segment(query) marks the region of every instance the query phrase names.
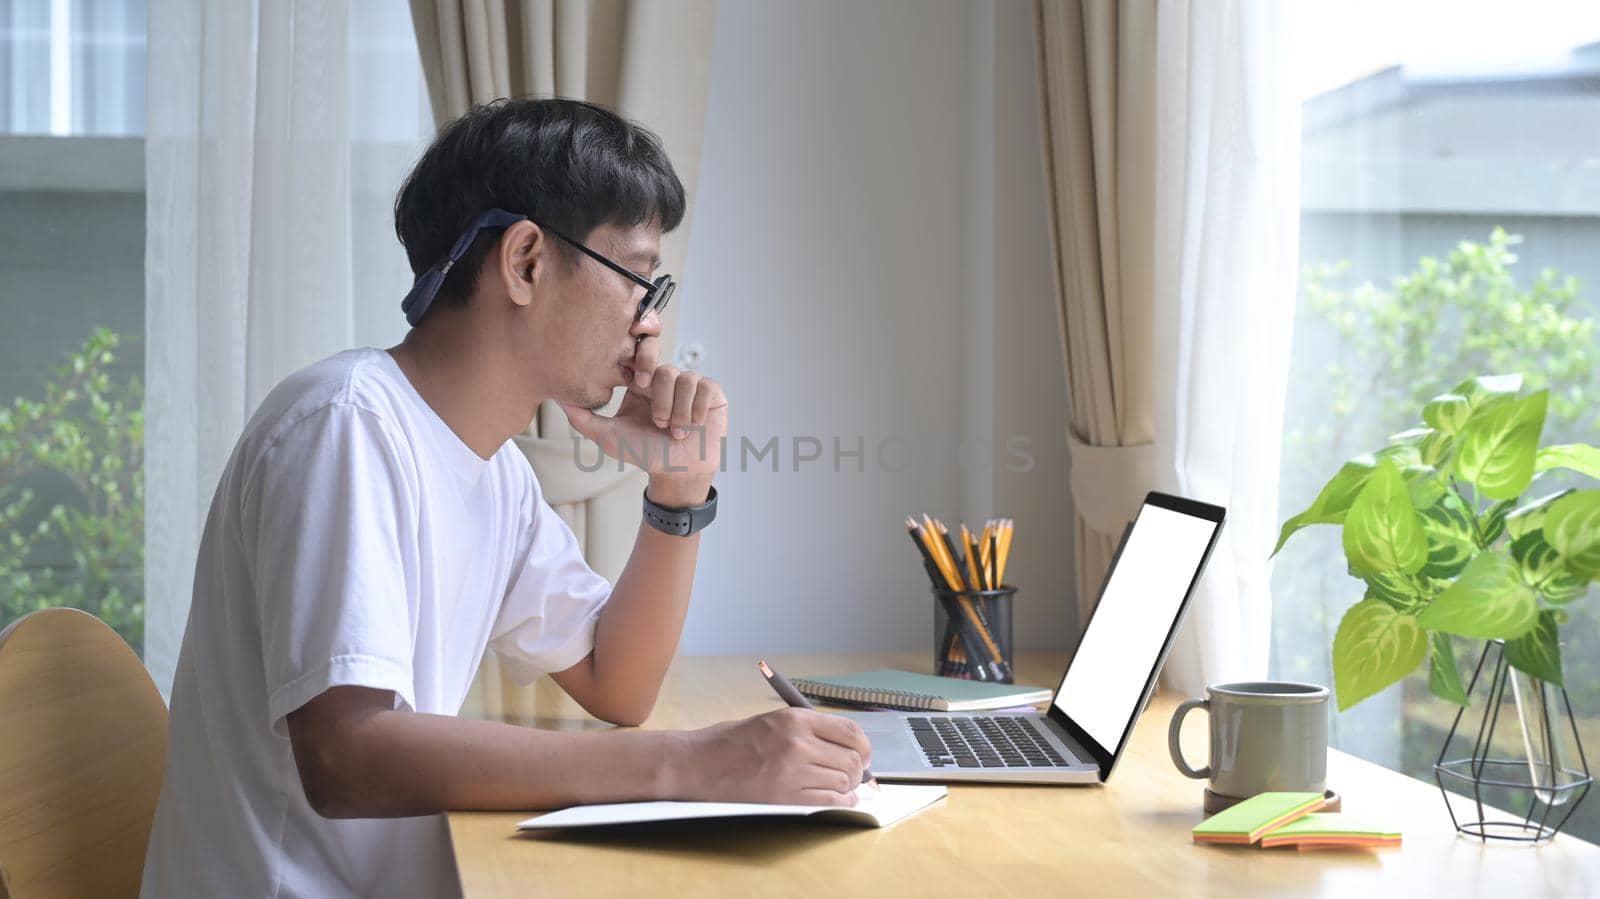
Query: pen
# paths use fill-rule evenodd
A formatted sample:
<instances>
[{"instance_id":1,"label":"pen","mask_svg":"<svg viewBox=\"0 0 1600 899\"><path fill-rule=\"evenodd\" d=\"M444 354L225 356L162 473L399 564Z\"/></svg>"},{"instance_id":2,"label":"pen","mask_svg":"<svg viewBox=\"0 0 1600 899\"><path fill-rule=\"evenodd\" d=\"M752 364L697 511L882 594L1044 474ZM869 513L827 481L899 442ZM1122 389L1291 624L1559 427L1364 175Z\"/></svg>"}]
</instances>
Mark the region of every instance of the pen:
<instances>
[{"instance_id":1,"label":"pen","mask_svg":"<svg viewBox=\"0 0 1600 899\"><path fill-rule=\"evenodd\" d=\"M759 669L777 694L791 707L815 710L813 704L791 684L787 679L770 667L763 660L758 662ZM872 785L876 790L878 786L869 769L864 769L862 783Z\"/></svg>"}]
</instances>

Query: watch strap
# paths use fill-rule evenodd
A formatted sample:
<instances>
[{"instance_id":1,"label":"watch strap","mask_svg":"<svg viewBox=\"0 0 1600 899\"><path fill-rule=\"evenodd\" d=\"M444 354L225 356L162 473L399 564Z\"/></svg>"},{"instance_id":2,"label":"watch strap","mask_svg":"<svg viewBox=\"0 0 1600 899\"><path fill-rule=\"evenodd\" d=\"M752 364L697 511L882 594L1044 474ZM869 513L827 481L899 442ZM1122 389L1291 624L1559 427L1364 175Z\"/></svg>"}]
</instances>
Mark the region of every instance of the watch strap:
<instances>
[{"instance_id":1,"label":"watch strap","mask_svg":"<svg viewBox=\"0 0 1600 899\"><path fill-rule=\"evenodd\" d=\"M643 517L653 528L668 534L687 537L704 528L714 520L716 514L717 492L715 486L710 486L706 501L698 506L683 508L670 508L656 504L649 497L647 488L643 497Z\"/></svg>"}]
</instances>

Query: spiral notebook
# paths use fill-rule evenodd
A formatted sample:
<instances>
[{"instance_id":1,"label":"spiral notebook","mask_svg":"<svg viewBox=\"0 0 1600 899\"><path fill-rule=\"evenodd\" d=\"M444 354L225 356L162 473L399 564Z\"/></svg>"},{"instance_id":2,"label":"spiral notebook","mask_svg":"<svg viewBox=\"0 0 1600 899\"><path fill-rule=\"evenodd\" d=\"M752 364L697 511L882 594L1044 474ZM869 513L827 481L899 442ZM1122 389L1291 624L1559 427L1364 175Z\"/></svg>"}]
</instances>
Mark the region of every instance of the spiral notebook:
<instances>
[{"instance_id":1,"label":"spiral notebook","mask_svg":"<svg viewBox=\"0 0 1600 899\"><path fill-rule=\"evenodd\" d=\"M880 707L911 711L980 711L1031 705L1048 701L1053 693L1047 689L1022 685L974 681L920 674L892 669L881 669L845 676L793 679L794 686L808 698L837 704Z\"/></svg>"}]
</instances>

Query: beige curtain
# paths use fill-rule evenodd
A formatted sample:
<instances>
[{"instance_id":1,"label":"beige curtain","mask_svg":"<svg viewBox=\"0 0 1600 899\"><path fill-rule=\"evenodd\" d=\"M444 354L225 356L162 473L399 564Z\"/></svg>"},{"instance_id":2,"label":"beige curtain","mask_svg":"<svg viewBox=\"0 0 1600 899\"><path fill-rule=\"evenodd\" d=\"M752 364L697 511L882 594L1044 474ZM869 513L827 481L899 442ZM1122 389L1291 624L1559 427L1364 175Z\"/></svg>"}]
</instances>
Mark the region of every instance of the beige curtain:
<instances>
[{"instance_id":1,"label":"beige curtain","mask_svg":"<svg viewBox=\"0 0 1600 899\"><path fill-rule=\"evenodd\" d=\"M1052 244L1055 250L1058 309L1067 366L1071 492L1076 512L1076 563L1079 628L1088 620L1124 526L1132 519L1144 495L1159 479L1151 356L1153 349L1157 94L1155 4L1109 0L1043 0L1037 4L1042 105Z\"/></svg>"},{"instance_id":2,"label":"beige curtain","mask_svg":"<svg viewBox=\"0 0 1600 899\"><path fill-rule=\"evenodd\" d=\"M411 0L413 19L435 119L441 125L468 111L472 105L504 97L561 96L597 102L655 131L661 138L691 200L682 226L662 240L663 270L682 278L700 158L717 0L676 0L666 3L637 0ZM573 434L559 408L547 401L519 443L537 473L547 500L573 529L592 567L614 581L626 563L638 525L643 473L631 467L621 473L613 463L587 473L575 464ZM530 721L541 691L553 689L549 681L523 690L487 655L463 712L511 720ZM675 342L676 303L664 315L663 345L669 354ZM583 457L593 460L591 445ZM693 290L686 283L679 296Z\"/></svg>"},{"instance_id":3,"label":"beige curtain","mask_svg":"<svg viewBox=\"0 0 1600 899\"><path fill-rule=\"evenodd\" d=\"M1225 506L1229 516L1165 668L1168 682L1191 693L1213 681L1261 678L1267 674L1271 613L1269 553L1276 528L1278 470L1297 277L1299 105L1293 90L1295 4L1264 0L1045 0L1041 4L1039 54L1062 330L1069 377L1071 490L1078 514L1079 622L1091 611L1116 542L1147 489L1167 490Z\"/></svg>"}]
</instances>

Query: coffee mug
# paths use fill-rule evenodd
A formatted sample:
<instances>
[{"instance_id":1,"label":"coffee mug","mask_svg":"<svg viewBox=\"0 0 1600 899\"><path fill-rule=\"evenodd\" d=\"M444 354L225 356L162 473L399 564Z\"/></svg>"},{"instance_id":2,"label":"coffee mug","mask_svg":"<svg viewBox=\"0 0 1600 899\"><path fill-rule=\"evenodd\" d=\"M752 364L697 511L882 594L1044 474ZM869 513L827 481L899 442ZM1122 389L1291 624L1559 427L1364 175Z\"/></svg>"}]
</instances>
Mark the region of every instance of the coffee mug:
<instances>
[{"instance_id":1,"label":"coffee mug","mask_svg":"<svg viewBox=\"0 0 1600 899\"><path fill-rule=\"evenodd\" d=\"M1242 682L1207 686L1207 699L1189 699L1177 706L1169 726L1169 752L1178 769L1191 779L1209 778L1212 794L1243 799L1264 791L1323 792L1326 786L1328 688L1318 685L1287 682ZM1210 719L1209 764L1199 769L1191 768L1184 758L1179 744L1180 727L1187 713L1195 708L1206 708Z\"/></svg>"}]
</instances>

